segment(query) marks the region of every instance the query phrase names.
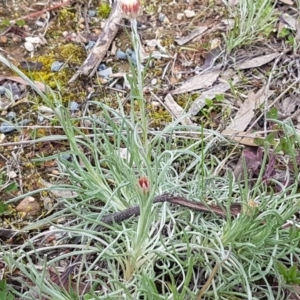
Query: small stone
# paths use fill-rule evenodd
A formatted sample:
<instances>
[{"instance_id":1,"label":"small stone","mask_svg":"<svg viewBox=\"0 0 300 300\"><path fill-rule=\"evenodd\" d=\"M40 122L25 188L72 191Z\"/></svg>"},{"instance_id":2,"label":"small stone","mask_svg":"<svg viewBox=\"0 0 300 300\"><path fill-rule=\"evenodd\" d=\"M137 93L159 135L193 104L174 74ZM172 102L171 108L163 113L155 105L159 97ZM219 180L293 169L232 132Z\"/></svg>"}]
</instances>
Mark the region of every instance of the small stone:
<instances>
[{"instance_id":1,"label":"small stone","mask_svg":"<svg viewBox=\"0 0 300 300\"><path fill-rule=\"evenodd\" d=\"M137 61L135 52L133 52L131 56L131 60L134 66L135 65L136 66L137 65Z\"/></svg>"},{"instance_id":2,"label":"small stone","mask_svg":"<svg viewBox=\"0 0 300 300\"><path fill-rule=\"evenodd\" d=\"M31 120L29 119L25 119L21 121L20 121L18 125L21 126L25 126L31 122Z\"/></svg>"},{"instance_id":3,"label":"small stone","mask_svg":"<svg viewBox=\"0 0 300 300\"><path fill-rule=\"evenodd\" d=\"M52 63L51 67L51 71L53 72L57 72L62 68L63 64L63 62L56 61Z\"/></svg>"},{"instance_id":4,"label":"small stone","mask_svg":"<svg viewBox=\"0 0 300 300\"><path fill-rule=\"evenodd\" d=\"M186 10L185 9L184 14L187 18L191 18L195 17L196 14L195 11L191 10Z\"/></svg>"},{"instance_id":5,"label":"small stone","mask_svg":"<svg viewBox=\"0 0 300 300\"><path fill-rule=\"evenodd\" d=\"M120 50L119 49L116 53L117 60L118 59L123 60L127 60L127 54L124 52Z\"/></svg>"},{"instance_id":6,"label":"small stone","mask_svg":"<svg viewBox=\"0 0 300 300\"><path fill-rule=\"evenodd\" d=\"M178 13L176 17L177 20L180 21L183 19L184 15L184 13Z\"/></svg>"},{"instance_id":7,"label":"small stone","mask_svg":"<svg viewBox=\"0 0 300 300\"><path fill-rule=\"evenodd\" d=\"M126 49L127 58L128 57L132 58L131 59L131 63L132 61L133 65L136 65L137 61L136 60L136 55L134 51L130 49Z\"/></svg>"},{"instance_id":8,"label":"small stone","mask_svg":"<svg viewBox=\"0 0 300 300\"><path fill-rule=\"evenodd\" d=\"M35 23L38 27L42 27L46 24L45 23L40 21L36 21Z\"/></svg>"},{"instance_id":9,"label":"small stone","mask_svg":"<svg viewBox=\"0 0 300 300\"><path fill-rule=\"evenodd\" d=\"M73 101L70 103L70 111L73 112L74 112L79 110L79 104L77 102Z\"/></svg>"},{"instance_id":10,"label":"small stone","mask_svg":"<svg viewBox=\"0 0 300 300\"><path fill-rule=\"evenodd\" d=\"M157 83L157 79L155 78L154 77L151 81L151 84L154 85Z\"/></svg>"},{"instance_id":11,"label":"small stone","mask_svg":"<svg viewBox=\"0 0 300 300\"><path fill-rule=\"evenodd\" d=\"M34 51L34 47L32 43L30 42L25 42L24 45L25 49L29 52L30 52Z\"/></svg>"},{"instance_id":12,"label":"small stone","mask_svg":"<svg viewBox=\"0 0 300 300\"><path fill-rule=\"evenodd\" d=\"M7 118L10 122L11 121L16 118L16 113L12 111L7 114Z\"/></svg>"},{"instance_id":13,"label":"small stone","mask_svg":"<svg viewBox=\"0 0 300 300\"><path fill-rule=\"evenodd\" d=\"M110 67L106 69L98 72L96 73L100 76L106 78L111 76L113 72L112 73L112 68Z\"/></svg>"},{"instance_id":14,"label":"small stone","mask_svg":"<svg viewBox=\"0 0 300 300\"><path fill-rule=\"evenodd\" d=\"M37 36L36 37L30 36L29 37L25 37L25 41L28 42L32 43L33 44L40 44L41 42L41 38Z\"/></svg>"},{"instance_id":15,"label":"small stone","mask_svg":"<svg viewBox=\"0 0 300 300\"><path fill-rule=\"evenodd\" d=\"M156 108L160 106L161 104L157 101L152 101L151 104L153 108Z\"/></svg>"},{"instance_id":16,"label":"small stone","mask_svg":"<svg viewBox=\"0 0 300 300\"><path fill-rule=\"evenodd\" d=\"M89 41L87 45L84 47L88 50L89 50L93 48L96 42L94 41Z\"/></svg>"},{"instance_id":17,"label":"small stone","mask_svg":"<svg viewBox=\"0 0 300 300\"><path fill-rule=\"evenodd\" d=\"M170 24L170 21L167 16L163 13L159 13L158 19L160 19L158 20L164 24Z\"/></svg>"},{"instance_id":18,"label":"small stone","mask_svg":"<svg viewBox=\"0 0 300 300\"><path fill-rule=\"evenodd\" d=\"M130 56L133 54L133 50L129 48L127 49L126 50L126 54Z\"/></svg>"},{"instance_id":19,"label":"small stone","mask_svg":"<svg viewBox=\"0 0 300 300\"><path fill-rule=\"evenodd\" d=\"M95 17L96 15L96 10L89 10L88 12L88 16L91 17Z\"/></svg>"},{"instance_id":20,"label":"small stone","mask_svg":"<svg viewBox=\"0 0 300 300\"><path fill-rule=\"evenodd\" d=\"M102 71L108 68L107 67L105 64L102 63L98 66L97 71Z\"/></svg>"},{"instance_id":21,"label":"small stone","mask_svg":"<svg viewBox=\"0 0 300 300\"><path fill-rule=\"evenodd\" d=\"M158 20L159 18L159 21L163 23L165 18L166 18L166 15L162 13L159 13Z\"/></svg>"},{"instance_id":22,"label":"small stone","mask_svg":"<svg viewBox=\"0 0 300 300\"><path fill-rule=\"evenodd\" d=\"M3 133L9 133L17 129L16 128L14 125L13 125L9 123L5 122L3 122L2 124L1 122L0 128L0 132Z\"/></svg>"},{"instance_id":23,"label":"small stone","mask_svg":"<svg viewBox=\"0 0 300 300\"><path fill-rule=\"evenodd\" d=\"M16 208L17 211L23 213L24 215L24 217L29 216L35 216L40 214L41 210L41 206L37 200L36 202L36 199L30 196L28 196L22 200Z\"/></svg>"},{"instance_id":24,"label":"small stone","mask_svg":"<svg viewBox=\"0 0 300 300\"><path fill-rule=\"evenodd\" d=\"M17 176L16 172L12 171L11 171L7 173L8 178L12 179L17 177Z\"/></svg>"}]
</instances>

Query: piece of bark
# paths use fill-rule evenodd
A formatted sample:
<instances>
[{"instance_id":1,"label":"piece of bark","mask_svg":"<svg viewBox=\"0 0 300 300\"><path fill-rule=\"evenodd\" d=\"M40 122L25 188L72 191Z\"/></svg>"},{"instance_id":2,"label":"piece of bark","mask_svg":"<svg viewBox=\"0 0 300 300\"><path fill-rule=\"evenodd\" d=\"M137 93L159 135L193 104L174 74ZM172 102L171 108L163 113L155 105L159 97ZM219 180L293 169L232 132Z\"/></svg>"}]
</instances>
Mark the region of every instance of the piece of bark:
<instances>
[{"instance_id":1,"label":"piece of bark","mask_svg":"<svg viewBox=\"0 0 300 300\"><path fill-rule=\"evenodd\" d=\"M120 24L123 18L122 14L118 6L118 1L115 1L113 6L109 17L106 22L105 26L98 39L96 43L88 56L84 62L70 80L69 83L74 82L80 75L89 76L89 77L93 76L102 60L106 54L108 49L115 37L118 32Z\"/></svg>"}]
</instances>

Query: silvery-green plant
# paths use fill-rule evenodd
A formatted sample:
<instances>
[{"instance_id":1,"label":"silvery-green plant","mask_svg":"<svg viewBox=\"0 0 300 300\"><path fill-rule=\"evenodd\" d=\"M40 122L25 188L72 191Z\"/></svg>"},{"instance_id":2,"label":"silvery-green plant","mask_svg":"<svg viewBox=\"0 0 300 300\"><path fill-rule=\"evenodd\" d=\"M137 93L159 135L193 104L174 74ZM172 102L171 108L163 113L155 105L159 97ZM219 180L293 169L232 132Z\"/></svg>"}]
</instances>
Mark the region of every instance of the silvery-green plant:
<instances>
[{"instance_id":1,"label":"silvery-green plant","mask_svg":"<svg viewBox=\"0 0 300 300\"><path fill-rule=\"evenodd\" d=\"M227 7L229 14L229 29L227 33L223 35L226 46L226 52L229 54L235 49L242 46L257 42L270 34L277 19L276 17L274 7L277 1L267 0L242 0L244 1L239 1L237 5L230 6L228 2L224 1Z\"/></svg>"}]
</instances>

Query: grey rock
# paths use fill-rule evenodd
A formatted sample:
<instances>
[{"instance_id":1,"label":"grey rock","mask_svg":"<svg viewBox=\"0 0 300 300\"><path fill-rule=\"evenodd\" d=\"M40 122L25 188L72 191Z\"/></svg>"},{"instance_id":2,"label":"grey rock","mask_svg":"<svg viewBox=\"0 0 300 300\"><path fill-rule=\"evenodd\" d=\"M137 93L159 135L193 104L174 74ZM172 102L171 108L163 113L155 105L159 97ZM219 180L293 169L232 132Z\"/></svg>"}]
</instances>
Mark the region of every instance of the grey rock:
<instances>
[{"instance_id":1,"label":"grey rock","mask_svg":"<svg viewBox=\"0 0 300 300\"><path fill-rule=\"evenodd\" d=\"M52 63L51 67L51 71L54 72L58 72L62 67L64 63L62 62L56 61Z\"/></svg>"},{"instance_id":2,"label":"grey rock","mask_svg":"<svg viewBox=\"0 0 300 300\"><path fill-rule=\"evenodd\" d=\"M122 60L127 60L127 54L124 52L120 50L119 49L116 53L116 55L117 59Z\"/></svg>"},{"instance_id":3,"label":"grey rock","mask_svg":"<svg viewBox=\"0 0 300 300\"><path fill-rule=\"evenodd\" d=\"M9 133L17 129L16 128L16 127L10 123L6 122L2 122L4 123L1 123L0 128L0 132L3 133Z\"/></svg>"}]
</instances>

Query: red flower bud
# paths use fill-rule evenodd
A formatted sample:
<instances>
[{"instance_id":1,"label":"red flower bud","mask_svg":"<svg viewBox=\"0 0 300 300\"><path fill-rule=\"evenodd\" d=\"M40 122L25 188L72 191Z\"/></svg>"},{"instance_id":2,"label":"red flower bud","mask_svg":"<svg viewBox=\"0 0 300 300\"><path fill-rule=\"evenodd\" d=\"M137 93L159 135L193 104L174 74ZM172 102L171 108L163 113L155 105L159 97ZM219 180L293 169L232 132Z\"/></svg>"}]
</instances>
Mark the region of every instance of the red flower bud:
<instances>
[{"instance_id":1,"label":"red flower bud","mask_svg":"<svg viewBox=\"0 0 300 300\"><path fill-rule=\"evenodd\" d=\"M119 2L120 8L123 13L125 16L126 17L130 19L135 19L139 15L141 8L141 4L140 0L119 0Z\"/></svg>"},{"instance_id":2,"label":"red flower bud","mask_svg":"<svg viewBox=\"0 0 300 300\"><path fill-rule=\"evenodd\" d=\"M145 194L149 193L150 189L150 183L148 178L146 177L140 177L138 180L138 185L139 187L143 192Z\"/></svg>"}]
</instances>

